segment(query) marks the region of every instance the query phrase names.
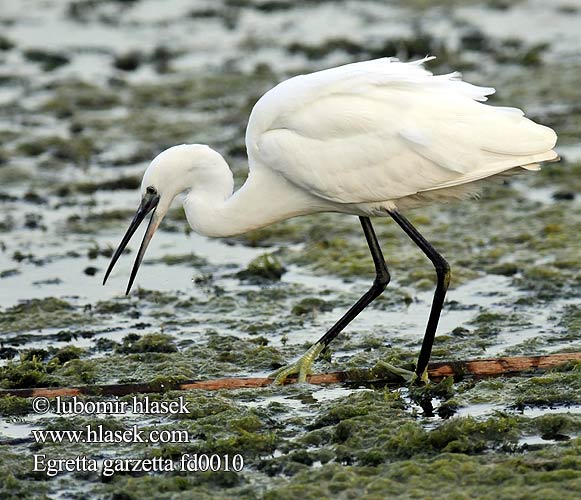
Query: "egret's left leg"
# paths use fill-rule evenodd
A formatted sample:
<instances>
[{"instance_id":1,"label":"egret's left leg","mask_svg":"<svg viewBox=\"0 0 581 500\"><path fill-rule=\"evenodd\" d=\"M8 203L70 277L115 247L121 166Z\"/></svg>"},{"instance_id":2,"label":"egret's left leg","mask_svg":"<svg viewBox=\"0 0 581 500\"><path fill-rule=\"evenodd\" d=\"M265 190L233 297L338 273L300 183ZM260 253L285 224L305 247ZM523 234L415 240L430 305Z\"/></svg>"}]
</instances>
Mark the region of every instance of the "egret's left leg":
<instances>
[{"instance_id":1,"label":"egret's left leg","mask_svg":"<svg viewBox=\"0 0 581 500\"><path fill-rule=\"evenodd\" d=\"M359 217L375 266L376 277L370 289L350 308L348 312L333 325L298 361L271 374L270 376L275 378L274 384L282 384L287 377L292 374L298 374L298 382L305 382L313 363L319 355L342 330L368 305L384 291L390 280L390 276L376 236L370 221L369 217Z\"/></svg>"}]
</instances>

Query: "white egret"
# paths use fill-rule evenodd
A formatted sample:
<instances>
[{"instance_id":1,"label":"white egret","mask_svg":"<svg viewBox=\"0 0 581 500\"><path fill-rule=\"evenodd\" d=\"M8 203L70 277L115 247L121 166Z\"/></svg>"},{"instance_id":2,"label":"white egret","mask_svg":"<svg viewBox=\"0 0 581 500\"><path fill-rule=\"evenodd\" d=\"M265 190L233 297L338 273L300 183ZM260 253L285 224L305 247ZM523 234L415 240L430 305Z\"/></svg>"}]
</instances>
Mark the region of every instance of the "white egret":
<instances>
[{"instance_id":1,"label":"white egret","mask_svg":"<svg viewBox=\"0 0 581 500\"><path fill-rule=\"evenodd\" d=\"M364 308L383 292L391 278L369 217L391 217L435 265L437 283L422 346L413 378L424 378L450 276L449 264L422 236L400 211L438 201L469 197L477 192L481 181L497 175L539 169L539 163L557 160L555 131L525 118L521 110L482 104L495 89L475 86L463 81L458 73L435 76L422 66L433 57L427 57L407 64L391 58L355 63L292 78L279 84L258 100L251 113L246 134L249 174L244 185L233 194L233 176L223 156L207 146L198 144L174 146L160 153L147 168L141 186L142 201L106 272L104 283L134 232L149 212L153 212L131 273L128 294L148 244L178 193L187 192L183 205L189 223L195 232L212 237L232 236L296 216L320 212L338 212L359 217L375 265L376 277L371 287L334 326L329 329L297 362L277 372L275 382L280 383L291 374L298 374L299 381L304 381L316 357Z\"/></svg>"}]
</instances>

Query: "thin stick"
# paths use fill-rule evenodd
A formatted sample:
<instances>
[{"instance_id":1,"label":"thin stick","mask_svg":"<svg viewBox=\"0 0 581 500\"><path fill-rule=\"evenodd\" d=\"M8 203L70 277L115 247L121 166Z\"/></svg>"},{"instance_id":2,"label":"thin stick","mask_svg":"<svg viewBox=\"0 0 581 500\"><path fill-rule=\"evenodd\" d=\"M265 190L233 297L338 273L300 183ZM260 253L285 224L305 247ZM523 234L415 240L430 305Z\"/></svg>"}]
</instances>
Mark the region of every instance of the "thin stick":
<instances>
[{"instance_id":1,"label":"thin stick","mask_svg":"<svg viewBox=\"0 0 581 500\"><path fill-rule=\"evenodd\" d=\"M191 390L216 390L265 387L273 383L271 378L224 378L198 381L136 383L71 387L20 389L8 389L0 390L0 397L12 396L23 397L46 397L92 395L109 395L122 396L135 393L162 393L168 391ZM544 370L560 366L572 361L581 361L581 352L573 352L540 356L524 357L507 357L477 360L470 360L450 362L433 362L428 365L428 372L431 380L437 381L450 376L457 378L468 376L480 378L485 377L508 375L537 370ZM308 383L317 385L337 383L359 384L390 383L401 385L401 379L384 369L375 368L315 374L308 377ZM296 379L290 378L284 384L296 383Z\"/></svg>"}]
</instances>

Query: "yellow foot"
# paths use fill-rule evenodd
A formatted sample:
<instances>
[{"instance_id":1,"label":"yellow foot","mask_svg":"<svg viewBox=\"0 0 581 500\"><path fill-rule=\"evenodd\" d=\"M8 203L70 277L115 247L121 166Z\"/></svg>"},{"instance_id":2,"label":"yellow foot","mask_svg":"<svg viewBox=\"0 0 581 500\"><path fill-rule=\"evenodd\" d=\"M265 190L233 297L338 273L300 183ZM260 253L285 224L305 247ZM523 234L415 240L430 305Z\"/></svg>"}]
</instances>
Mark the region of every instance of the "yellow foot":
<instances>
[{"instance_id":1,"label":"yellow foot","mask_svg":"<svg viewBox=\"0 0 581 500\"><path fill-rule=\"evenodd\" d=\"M430 380L428 375L428 371L427 366L419 380L426 385L430 384Z\"/></svg>"},{"instance_id":2,"label":"yellow foot","mask_svg":"<svg viewBox=\"0 0 581 500\"><path fill-rule=\"evenodd\" d=\"M324 348L325 346L321 344L315 343L312 347L307 350L305 354L294 363L286 366L269 375L269 378L274 378L273 385L282 385L289 375L298 374L298 383L305 383L307 377L311 372L312 365Z\"/></svg>"},{"instance_id":3,"label":"yellow foot","mask_svg":"<svg viewBox=\"0 0 581 500\"><path fill-rule=\"evenodd\" d=\"M418 380L418 376L415 372L398 367L386 362L380 360L375 366L381 370L385 370L398 376L402 378L411 385L415 383ZM427 371L426 369L419 379L425 384L429 384L429 380Z\"/></svg>"}]
</instances>

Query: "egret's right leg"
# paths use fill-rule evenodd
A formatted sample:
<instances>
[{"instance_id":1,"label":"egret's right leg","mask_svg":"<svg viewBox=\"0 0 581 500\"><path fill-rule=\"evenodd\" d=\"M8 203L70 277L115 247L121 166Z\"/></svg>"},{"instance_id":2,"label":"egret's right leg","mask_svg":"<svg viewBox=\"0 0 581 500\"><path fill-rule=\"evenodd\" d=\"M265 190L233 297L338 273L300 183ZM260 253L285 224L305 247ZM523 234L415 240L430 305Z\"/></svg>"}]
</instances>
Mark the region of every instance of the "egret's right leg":
<instances>
[{"instance_id":1,"label":"egret's right leg","mask_svg":"<svg viewBox=\"0 0 581 500\"><path fill-rule=\"evenodd\" d=\"M269 376L274 378L274 384L282 384L289 375L298 374L298 382L305 382L313 363L319 355L342 330L368 305L384 291L390 280L390 275L369 217L360 217L360 221L374 262L376 274L375 280L370 288L329 331L328 331L296 362L273 373ZM404 376L414 373L408 372L404 373L394 367L394 371Z\"/></svg>"},{"instance_id":2,"label":"egret's right leg","mask_svg":"<svg viewBox=\"0 0 581 500\"><path fill-rule=\"evenodd\" d=\"M415 372L416 376L422 381L427 382L428 378L427 369L429 362L439 320L444 301L450 280L450 267L448 263L402 214L396 211L390 211L390 215L394 220L431 261L435 268L437 277L437 281L429 317Z\"/></svg>"}]
</instances>

